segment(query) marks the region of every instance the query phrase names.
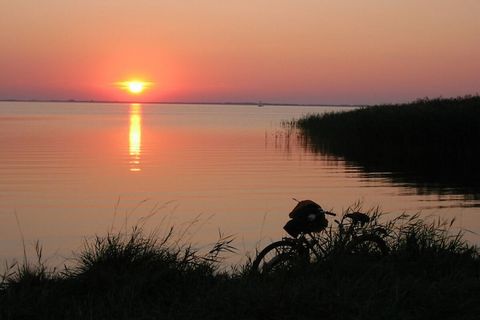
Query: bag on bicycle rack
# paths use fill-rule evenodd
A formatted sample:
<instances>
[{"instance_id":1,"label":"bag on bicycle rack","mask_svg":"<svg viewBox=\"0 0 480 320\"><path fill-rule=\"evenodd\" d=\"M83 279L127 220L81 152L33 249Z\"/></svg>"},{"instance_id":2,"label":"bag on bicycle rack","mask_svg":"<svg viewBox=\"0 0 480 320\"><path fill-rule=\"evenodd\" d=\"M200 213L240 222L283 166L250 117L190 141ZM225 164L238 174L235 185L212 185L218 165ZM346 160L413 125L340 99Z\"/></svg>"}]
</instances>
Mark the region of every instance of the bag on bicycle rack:
<instances>
[{"instance_id":1,"label":"bag on bicycle rack","mask_svg":"<svg viewBox=\"0 0 480 320\"><path fill-rule=\"evenodd\" d=\"M320 205L310 200L304 200L300 201L290 213L289 216L292 219L288 221L284 227L284 230L290 235L295 238L301 233L315 232L319 232L323 230L327 227L328 223L323 210Z\"/></svg>"}]
</instances>

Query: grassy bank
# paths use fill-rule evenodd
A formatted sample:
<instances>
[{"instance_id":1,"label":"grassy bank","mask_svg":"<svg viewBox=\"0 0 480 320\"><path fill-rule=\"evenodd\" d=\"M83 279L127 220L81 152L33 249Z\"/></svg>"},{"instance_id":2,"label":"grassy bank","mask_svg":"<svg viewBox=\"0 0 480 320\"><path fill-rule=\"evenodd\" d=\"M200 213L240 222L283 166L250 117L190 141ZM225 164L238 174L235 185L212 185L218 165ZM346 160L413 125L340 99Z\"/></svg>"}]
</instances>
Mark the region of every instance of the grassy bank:
<instances>
[{"instance_id":1,"label":"grassy bank","mask_svg":"<svg viewBox=\"0 0 480 320\"><path fill-rule=\"evenodd\" d=\"M64 270L51 270L40 261L36 263L11 266L3 276L0 291L0 319L7 319L388 319L477 319L480 311L480 262L477 249L464 242L460 235L451 235L448 224L426 222L416 217L403 217L383 225L388 231L387 239L391 247L391 254L381 259L360 255L352 256L332 255L327 260L305 265L300 265L265 276L253 275L248 272L248 262L225 272L219 259L222 252L231 250L229 239L222 239L207 254L200 254L189 246L179 246L168 237L145 236L139 229L127 235L108 235L89 242L77 256L75 266Z\"/></svg>"},{"instance_id":2,"label":"grassy bank","mask_svg":"<svg viewBox=\"0 0 480 320\"><path fill-rule=\"evenodd\" d=\"M480 188L480 163L478 159L480 152L480 96L467 96L450 99L425 99L406 104L382 105L360 108L352 111L308 116L295 122L301 133L304 143L316 151L335 155L360 165L368 172L393 172L392 178L414 183L427 187L463 187L466 192L477 193Z\"/></svg>"}]
</instances>

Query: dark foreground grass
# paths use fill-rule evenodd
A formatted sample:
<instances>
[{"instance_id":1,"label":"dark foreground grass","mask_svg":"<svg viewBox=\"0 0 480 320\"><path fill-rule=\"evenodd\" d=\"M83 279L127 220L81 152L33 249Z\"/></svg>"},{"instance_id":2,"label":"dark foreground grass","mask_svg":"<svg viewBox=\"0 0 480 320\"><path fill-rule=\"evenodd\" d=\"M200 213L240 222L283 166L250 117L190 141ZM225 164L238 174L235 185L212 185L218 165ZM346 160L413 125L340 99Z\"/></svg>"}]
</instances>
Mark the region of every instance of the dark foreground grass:
<instances>
[{"instance_id":1,"label":"dark foreground grass","mask_svg":"<svg viewBox=\"0 0 480 320\"><path fill-rule=\"evenodd\" d=\"M406 104L390 105L381 105L361 108L351 111L308 116L293 123L300 129L304 143L316 151L332 154L361 165L368 172L393 172L392 178L402 180L420 185L425 182L425 187L458 187L469 193L477 193L480 189L480 163L478 159L480 152L480 96L467 96L448 99L425 99Z\"/></svg>"},{"instance_id":2,"label":"dark foreground grass","mask_svg":"<svg viewBox=\"0 0 480 320\"><path fill-rule=\"evenodd\" d=\"M392 248L390 255L381 259L365 256L351 256L333 255L327 260L305 265L300 265L265 276L248 273L248 263L223 272L217 255L225 250L231 250L229 239L223 239L207 254L200 254L188 246L177 246L165 237L144 236L139 229L127 235L116 234L99 237L88 243L83 251L79 253L74 267L60 271L50 270L40 260L36 264L11 266L2 277L0 293L0 319L477 319L480 311L480 266L477 249L467 244L459 234L451 235L448 224L427 223L419 218L403 216L385 224L389 234L387 238Z\"/></svg>"}]
</instances>

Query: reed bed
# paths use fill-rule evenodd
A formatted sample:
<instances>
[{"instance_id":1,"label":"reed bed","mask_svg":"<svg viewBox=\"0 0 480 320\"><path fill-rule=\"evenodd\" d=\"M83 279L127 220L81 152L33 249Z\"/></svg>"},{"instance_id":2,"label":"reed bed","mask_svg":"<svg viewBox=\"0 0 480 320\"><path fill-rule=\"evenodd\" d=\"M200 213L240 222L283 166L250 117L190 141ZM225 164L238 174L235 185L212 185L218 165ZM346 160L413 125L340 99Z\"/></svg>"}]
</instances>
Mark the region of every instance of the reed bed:
<instances>
[{"instance_id":1,"label":"reed bed","mask_svg":"<svg viewBox=\"0 0 480 320\"><path fill-rule=\"evenodd\" d=\"M410 182L433 187L461 187L467 193L477 193L480 188L480 162L478 161L480 136L480 96L466 96L447 99L423 99L404 104L368 106L345 112L328 113L320 115L310 115L289 124L300 129L302 142L314 151L332 154L360 165L368 172L392 172L391 177L402 182Z\"/></svg>"},{"instance_id":2,"label":"reed bed","mask_svg":"<svg viewBox=\"0 0 480 320\"><path fill-rule=\"evenodd\" d=\"M221 258L225 252L233 252L232 237L222 237L208 252L201 254L189 245L178 245L169 231L166 235L146 234L136 227L128 233L108 234L87 242L83 250L76 255L76 265L62 270L52 270L42 262L40 245L38 247L39 259L34 263L7 264L0 280L0 319L319 319L476 319L480 310L480 261L477 248L467 243L461 233L452 231L453 222L424 219L417 215L401 215L394 219L388 219L377 210L370 210L372 219L368 227L382 226L387 232L386 238L391 248L389 255L381 259L360 255L332 255L326 260L291 267L266 276L255 275L249 272L249 262L228 268L223 265Z\"/></svg>"}]
</instances>

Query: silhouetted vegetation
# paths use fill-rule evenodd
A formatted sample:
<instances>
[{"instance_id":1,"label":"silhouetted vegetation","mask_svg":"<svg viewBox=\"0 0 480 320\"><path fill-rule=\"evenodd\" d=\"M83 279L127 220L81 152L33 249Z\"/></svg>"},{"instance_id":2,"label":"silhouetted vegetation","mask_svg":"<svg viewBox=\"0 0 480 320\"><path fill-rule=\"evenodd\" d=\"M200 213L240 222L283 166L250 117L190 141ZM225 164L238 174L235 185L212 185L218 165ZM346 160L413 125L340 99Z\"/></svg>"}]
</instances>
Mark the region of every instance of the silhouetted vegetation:
<instances>
[{"instance_id":1,"label":"silhouetted vegetation","mask_svg":"<svg viewBox=\"0 0 480 320\"><path fill-rule=\"evenodd\" d=\"M451 234L449 223L427 222L417 217L402 216L385 223L375 222L387 229L391 253L382 259L365 255L330 255L327 259L308 264L294 265L263 276L248 272L249 262L225 272L218 256L225 251L232 251L230 238L222 238L207 254L202 254L188 246L178 246L171 238L171 234L161 237L147 236L137 229L127 235L118 234L99 237L87 243L84 250L78 255L74 266L63 270L51 270L43 264L40 249L39 260L34 264L14 264L7 267L1 280L0 295L0 319L436 319L474 319L478 317L480 292L480 262L477 249L462 240L462 234Z\"/></svg>"},{"instance_id":2,"label":"silhouetted vegetation","mask_svg":"<svg viewBox=\"0 0 480 320\"><path fill-rule=\"evenodd\" d=\"M367 172L388 173L388 177L398 182L416 185L422 193L433 189L437 192L451 192L453 188L461 189L462 193L478 194L480 190L480 161L478 161L480 141L480 96L467 96L448 99L425 99L406 104L370 106L350 111L308 116L292 123L299 128L304 144L315 151L335 155L362 167Z\"/></svg>"}]
</instances>

